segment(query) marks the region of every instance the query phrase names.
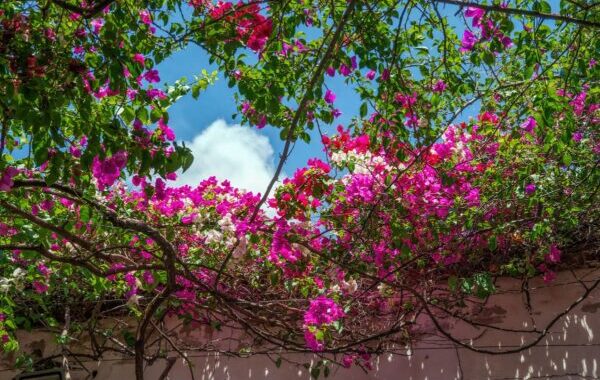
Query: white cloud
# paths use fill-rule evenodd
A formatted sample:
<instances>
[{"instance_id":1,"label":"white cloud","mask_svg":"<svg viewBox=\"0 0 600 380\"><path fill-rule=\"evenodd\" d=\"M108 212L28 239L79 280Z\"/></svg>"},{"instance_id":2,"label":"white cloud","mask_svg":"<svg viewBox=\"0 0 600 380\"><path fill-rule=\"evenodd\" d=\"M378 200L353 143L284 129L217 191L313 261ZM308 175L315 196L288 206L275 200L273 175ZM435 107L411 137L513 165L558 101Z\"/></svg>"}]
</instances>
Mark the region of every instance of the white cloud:
<instances>
[{"instance_id":1,"label":"white cloud","mask_svg":"<svg viewBox=\"0 0 600 380\"><path fill-rule=\"evenodd\" d=\"M255 130L243 127L237 124L229 125L223 120L219 119L214 122L205 130L194 138L192 142L186 142L186 146L190 148L194 156L194 161L190 168L177 179L176 184L196 186L203 180L211 176L215 176L220 180L229 180L233 186L254 192L263 194L274 174L273 157L274 152L267 137L259 134Z\"/></svg>"}]
</instances>

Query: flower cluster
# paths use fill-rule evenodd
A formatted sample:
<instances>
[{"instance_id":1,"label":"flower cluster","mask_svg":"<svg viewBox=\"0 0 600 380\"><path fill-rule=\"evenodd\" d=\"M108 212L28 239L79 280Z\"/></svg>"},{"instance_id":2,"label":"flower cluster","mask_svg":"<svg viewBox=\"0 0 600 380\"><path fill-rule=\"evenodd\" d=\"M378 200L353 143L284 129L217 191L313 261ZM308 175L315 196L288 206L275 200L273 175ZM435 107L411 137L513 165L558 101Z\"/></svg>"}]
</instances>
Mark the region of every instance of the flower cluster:
<instances>
[{"instance_id":1,"label":"flower cluster","mask_svg":"<svg viewBox=\"0 0 600 380\"><path fill-rule=\"evenodd\" d=\"M471 51L477 42L497 39L505 49L510 48L513 44L511 39L500 31L498 27L491 18L487 17L484 9L473 7L466 7L465 16L472 19L472 27L480 29L481 33L480 37L477 37L474 33L469 30L465 30L462 38L460 51L463 52Z\"/></svg>"},{"instance_id":2,"label":"flower cluster","mask_svg":"<svg viewBox=\"0 0 600 380\"><path fill-rule=\"evenodd\" d=\"M309 307L304 316L305 340L308 347L315 351L321 351L324 347L322 340L323 330L327 325L330 325L344 317L345 313L335 301L324 296L319 296L319 297L310 301Z\"/></svg>"},{"instance_id":3,"label":"flower cluster","mask_svg":"<svg viewBox=\"0 0 600 380\"><path fill-rule=\"evenodd\" d=\"M127 153L123 151L120 151L105 159L101 159L96 156L93 161L91 169L92 169L92 173L97 182L98 187L101 191L108 187L112 186L120 177L127 162Z\"/></svg>"}]
</instances>

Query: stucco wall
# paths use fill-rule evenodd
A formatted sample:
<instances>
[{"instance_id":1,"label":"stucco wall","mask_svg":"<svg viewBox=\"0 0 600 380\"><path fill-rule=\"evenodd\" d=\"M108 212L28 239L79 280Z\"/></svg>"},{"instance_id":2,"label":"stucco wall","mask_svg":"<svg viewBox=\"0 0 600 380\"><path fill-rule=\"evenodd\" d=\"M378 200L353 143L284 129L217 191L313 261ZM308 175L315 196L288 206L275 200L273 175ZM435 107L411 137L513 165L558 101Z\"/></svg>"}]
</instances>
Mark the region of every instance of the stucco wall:
<instances>
[{"instance_id":1,"label":"stucco wall","mask_svg":"<svg viewBox=\"0 0 600 380\"><path fill-rule=\"evenodd\" d=\"M439 334L432 333L413 346L402 355L383 355L374 360L375 368L366 374L359 368L332 370L329 378L339 380L388 379L427 380L464 379L600 379L600 286L590 293L587 298L554 324L550 331L537 345L519 353L504 355L489 355L477 353L459 347ZM600 269L588 269L575 272L562 272L554 282L548 285L538 280L530 281L530 310L526 305L520 291L521 283L514 280L502 280L497 283L499 291L490 301L484 311L477 316L479 321L493 324L505 330L478 329L463 323L445 321L453 335L472 342L475 347L494 349L500 347L504 349L516 348L533 340L535 335L510 332L505 329L543 328L585 292L584 285L590 287L600 276ZM310 379L309 371L302 366L283 363L279 369L267 356L255 356L248 358L233 358L210 354L195 353L189 356L194 365L194 378L200 380L211 380ZM97 371L96 380L117 380L133 378L133 361L120 358L112 358L98 363L85 363L89 369ZM21 334L26 349L38 348L48 354L55 350L50 337L41 332ZM172 380L191 380L189 369L179 358L168 376ZM163 360L146 368L147 379L152 380L160 376L166 364ZM0 379L11 379L14 375L8 362L3 362ZM312 357L295 354L285 356L296 362L311 362ZM80 372L72 372L72 379L85 379L87 374ZM195 339L206 339L206 334L199 334Z\"/></svg>"}]
</instances>

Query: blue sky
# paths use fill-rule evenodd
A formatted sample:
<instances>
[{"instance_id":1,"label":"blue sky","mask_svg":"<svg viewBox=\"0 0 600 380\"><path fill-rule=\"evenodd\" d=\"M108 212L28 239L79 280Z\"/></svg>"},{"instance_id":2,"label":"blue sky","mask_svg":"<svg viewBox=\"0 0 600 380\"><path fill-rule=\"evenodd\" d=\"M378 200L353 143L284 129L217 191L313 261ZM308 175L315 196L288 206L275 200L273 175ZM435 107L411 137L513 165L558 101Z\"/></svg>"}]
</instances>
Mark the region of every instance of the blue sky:
<instances>
[{"instance_id":1,"label":"blue sky","mask_svg":"<svg viewBox=\"0 0 600 380\"><path fill-rule=\"evenodd\" d=\"M212 159L196 157L196 163L185 173L183 183L193 184L206 175L215 175L222 179L231 178L234 185L241 186L248 183L247 179L248 173L241 173L242 170L252 170L247 165L247 160L256 160L258 155L272 166L276 165L279 155L283 148L283 142L279 136L280 130L267 125L264 129L258 130L254 127L246 125L235 129L236 133L226 128L241 122L239 115L235 120L231 117L238 112L234 98L235 90L228 87L221 73L219 79L195 100L190 95L183 97L169 109L170 119L169 125L175 131L178 140L190 143L199 138L203 141L191 145L194 154L204 156L208 155L219 156ZM171 84L184 76L191 80L204 69L210 72L217 69L216 65L209 65L207 54L200 48L191 44L185 49L176 53L158 66L162 81ZM358 96L345 85L342 76L338 75L334 78L328 78L326 85L338 94L335 104L343 113L329 129L339 124L347 125L358 112L360 104ZM297 142L290 157L284 168L285 174L291 175L297 167L304 166L309 158L317 156L323 157L322 147L317 131L313 131L313 142L307 144L301 141ZM270 145L272 152L271 157L265 157L248 145L257 144L265 149L265 140ZM225 149L229 149L230 169L223 172L221 165L224 159ZM258 180L253 186L247 186L252 190L262 192L268 181ZM220 132L230 140L226 141L214 138L215 134ZM205 140L207 129L212 126L209 143ZM229 126L212 124L221 119ZM240 138L238 144L232 144L231 138ZM256 173L257 177L264 178L264 172ZM238 177L246 178L236 183ZM233 168L238 164L240 169ZM211 163L215 170L210 169ZM223 143L222 149L218 148Z\"/></svg>"}]
</instances>

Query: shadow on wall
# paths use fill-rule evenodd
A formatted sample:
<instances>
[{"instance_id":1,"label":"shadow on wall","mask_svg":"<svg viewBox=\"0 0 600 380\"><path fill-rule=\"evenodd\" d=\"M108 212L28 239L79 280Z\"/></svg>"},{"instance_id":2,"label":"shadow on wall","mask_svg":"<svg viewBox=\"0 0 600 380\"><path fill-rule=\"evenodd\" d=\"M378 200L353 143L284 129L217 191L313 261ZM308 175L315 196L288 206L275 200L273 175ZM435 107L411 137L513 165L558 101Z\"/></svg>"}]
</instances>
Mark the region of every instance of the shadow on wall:
<instances>
[{"instance_id":1,"label":"shadow on wall","mask_svg":"<svg viewBox=\"0 0 600 380\"><path fill-rule=\"evenodd\" d=\"M552 321L556 321L545 336L536 345L518 353L502 355L481 354L459 346L444 337L432 327L431 321L421 321L424 328L432 332L405 351L405 355L387 354L373 359L373 370L366 373L360 368L332 368L327 379L338 380L397 379L408 380L553 379L600 379L600 288L595 289L585 300L560 318L556 319L557 315L564 312L584 293L586 288L600 277L600 269L561 273L551 285L537 280L530 281L530 296L528 302L522 294L520 281L502 279L497 283L498 293L490 298L483 310L474 317L476 322L494 325L494 329L477 328L464 322L443 321L450 333L462 342L477 348L491 350L508 350L520 347L534 340ZM193 380L280 380L311 379L310 368L283 361L279 368L274 364L279 355L259 355L246 358L201 353L190 353L189 359L193 365ZM96 375L83 372L72 372L72 379L122 380L134 378L133 361L114 358L95 363L89 362L85 366ZM171 380L192 380L189 367L178 357L167 378ZM40 334L29 334L24 347L46 351L49 338L42 338ZM168 362L163 359L146 368L145 377L149 380L159 379ZM284 358L295 363L315 364L319 360L309 355L285 353ZM0 380L11 380L16 373L9 370L0 371ZM514 332L531 329L530 333ZM324 378L321 370L319 378Z\"/></svg>"}]
</instances>

